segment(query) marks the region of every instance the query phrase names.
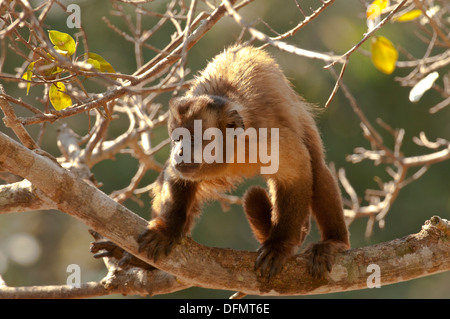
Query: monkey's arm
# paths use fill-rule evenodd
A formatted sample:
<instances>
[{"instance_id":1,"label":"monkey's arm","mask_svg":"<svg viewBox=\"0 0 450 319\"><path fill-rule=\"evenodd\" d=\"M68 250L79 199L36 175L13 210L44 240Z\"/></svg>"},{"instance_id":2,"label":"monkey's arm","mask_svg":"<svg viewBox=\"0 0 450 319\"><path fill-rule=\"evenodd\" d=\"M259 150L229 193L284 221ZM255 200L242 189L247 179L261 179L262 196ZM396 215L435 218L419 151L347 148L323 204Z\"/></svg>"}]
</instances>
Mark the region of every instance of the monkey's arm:
<instances>
[{"instance_id":1,"label":"monkey's arm","mask_svg":"<svg viewBox=\"0 0 450 319\"><path fill-rule=\"evenodd\" d=\"M198 209L195 198L197 186L197 183L182 179L177 176L169 163L166 167L157 180L154 188L154 197L152 206L153 218L149 223L147 228L139 237L139 251L147 251L148 257L156 260L162 254L168 255L175 244L179 242L183 236L189 233L192 224L193 218Z\"/></svg>"}]
</instances>

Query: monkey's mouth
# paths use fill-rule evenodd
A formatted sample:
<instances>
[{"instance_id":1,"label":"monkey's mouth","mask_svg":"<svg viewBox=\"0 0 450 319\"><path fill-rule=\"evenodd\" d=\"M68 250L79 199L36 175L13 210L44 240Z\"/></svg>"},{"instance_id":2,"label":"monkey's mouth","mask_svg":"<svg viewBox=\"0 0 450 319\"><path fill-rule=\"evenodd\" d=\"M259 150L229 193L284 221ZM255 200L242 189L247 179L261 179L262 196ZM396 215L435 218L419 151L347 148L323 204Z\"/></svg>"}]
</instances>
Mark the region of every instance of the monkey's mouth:
<instances>
[{"instance_id":1,"label":"monkey's mouth","mask_svg":"<svg viewBox=\"0 0 450 319\"><path fill-rule=\"evenodd\" d=\"M180 163L176 163L174 166L175 169L183 175L187 175L187 176L195 174L198 170L200 166L200 163L186 163L182 162Z\"/></svg>"}]
</instances>

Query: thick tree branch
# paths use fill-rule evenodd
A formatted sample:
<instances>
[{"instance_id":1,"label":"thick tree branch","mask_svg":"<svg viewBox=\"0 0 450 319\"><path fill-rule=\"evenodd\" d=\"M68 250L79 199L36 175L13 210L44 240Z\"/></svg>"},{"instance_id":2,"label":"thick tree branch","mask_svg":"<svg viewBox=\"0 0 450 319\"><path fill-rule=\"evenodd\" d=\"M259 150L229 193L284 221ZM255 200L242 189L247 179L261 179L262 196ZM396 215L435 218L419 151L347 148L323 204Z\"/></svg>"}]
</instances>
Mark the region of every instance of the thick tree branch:
<instances>
[{"instance_id":1,"label":"thick tree branch","mask_svg":"<svg viewBox=\"0 0 450 319\"><path fill-rule=\"evenodd\" d=\"M173 251L169 256L154 263L144 255L138 253L136 239L139 234L146 227L147 222L110 198L96 188L86 183L52 161L22 146L0 132L0 167L29 180L57 205L58 209L79 219L92 228L142 260L174 275L186 283L207 288L231 290L256 295L283 295L318 294L367 288L367 267L371 264L377 264L381 270L381 284L385 285L450 270L450 229L448 221L435 217L423 227L421 232L385 243L363 248L358 248L339 254L336 258L333 269L328 278L318 281L306 275L306 258L299 254L288 262L282 274L275 277L269 282L257 276L253 269L256 253L252 252L206 247L198 244L186 237Z\"/></svg>"},{"instance_id":2,"label":"thick tree branch","mask_svg":"<svg viewBox=\"0 0 450 319\"><path fill-rule=\"evenodd\" d=\"M0 214L38 210L43 210L56 209L56 205L37 189L27 180L5 185L0 185Z\"/></svg>"},{"instance_id":3,"label":"thick tree branch","mask_svg":"<svg viewBox=\"0 0 450 319\"><path fill-rule=\"evenodd\" d=\"M46 299L69 298L85 298L98 296L102 296L110 294L110 291L101 284L97 282L89 282L82 284L79 288L69 285L54 285L44 286L22 287L0 287L0 299L15 299L19 298L24 299Z\"/></svg>"},{"instance_id":4,"label":"thick tree branch","mask_svg":"<svg viewBox=\"0 0 450 319\"><path fill-rule=\"evenodd\" d=\"M148 295L170 293L182 289L190 288L184 285L174 277L160 270L146 271L141 269L133 268L132 270L124 271L110 271L106 277L100 282L90 282L84 283L77 287L70 285L54 285L42 286L14 287L0 286L0 299L63 299L90 298L115 294L130 295Z\"/></svg>"}]
</instances>

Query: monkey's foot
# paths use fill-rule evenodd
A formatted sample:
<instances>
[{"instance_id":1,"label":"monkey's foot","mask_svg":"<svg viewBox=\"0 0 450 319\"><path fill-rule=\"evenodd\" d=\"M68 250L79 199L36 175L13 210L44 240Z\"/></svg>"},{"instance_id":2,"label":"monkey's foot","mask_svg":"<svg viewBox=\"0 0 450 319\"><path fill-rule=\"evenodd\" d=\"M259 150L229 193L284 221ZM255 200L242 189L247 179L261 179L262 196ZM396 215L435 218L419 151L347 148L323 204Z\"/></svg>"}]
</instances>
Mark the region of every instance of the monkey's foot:
<instances>
[{"instance_id":1,"label":"monkey's foot","mask_svg":"<svg viewBox=\"0 0 450 319\"><path fill-rule=\"evenodd\" d=\"M167 256L175 245L179 243L181 239L181 232L177 232L167 227L165 223L160 218L155 218L149 222L148 228L138 237L139 248L139 252L146 251L149 258L155 261L163 254Z\"/></svg>"},{"instance_id":2,"label":"monkey's foot","mask_svg":"<svg viewBox=\"0 0 450 319\"><path fill-rule=\"evenodd\" d=\"M258 256L256 260L254 269L256 271L260 270L261 277L265 277L269 280L281 271L288 258L292 256L294 252L294 247L290 245L282 244L284 243L266 241L263 246L258 249Z\"/></svg>"},{"instance_id":3,"label":"monkey's foot","mask_svg":"<svg viewBox=\"0 0 450 319\"><path fill-rule=\"evenodd\" d=\"M348 244L341 241L331 240L327 240L312 244L306 249L305 253L308 257L308 271L311 276L315 278L320 279L324 278L326 273L331 271L334 260L335 254L339 252L347 250L349 248Z\"/></svg>"}]
</instances>

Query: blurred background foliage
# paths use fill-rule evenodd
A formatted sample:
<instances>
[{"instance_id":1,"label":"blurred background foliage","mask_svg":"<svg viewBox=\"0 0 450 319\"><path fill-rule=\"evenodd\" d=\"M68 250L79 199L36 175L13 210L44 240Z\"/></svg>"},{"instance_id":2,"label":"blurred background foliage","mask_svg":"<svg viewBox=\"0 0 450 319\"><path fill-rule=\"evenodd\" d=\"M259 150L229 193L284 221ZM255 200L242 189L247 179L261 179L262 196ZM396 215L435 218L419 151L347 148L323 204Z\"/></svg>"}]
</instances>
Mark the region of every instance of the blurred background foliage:
<instances>
[{"instance_id":1,"label":"blurred background foliage","mask_svg":"<svg viewBox=\"0 0 450 319\"><path fill-rule=\"evenodd\" d=\"M57 211L38 212L0 215L0 272L9 286L65 284L68 275L66 271L68 264L77 264L81 266L82 281L98 281L107 273L101 260L95 260L89 252L89 244L92 240L84 224ZM417 104L408 101L409 88L401 87L393 78L407 74L405 70L398 69L391 75L384 74L375 69L369 57L356 52L351 58L344 79L370 121L376 126L375 119L380 118L394 128L404 128L406 132L403 148L405 155L418 155L428 152L413 143L411 139L423 130L429 139L450 138L450 107L432 115L427 110L441 100L435 91L428 91ZM367 219L359 219L350 226L352 247L359 247L387 241L420 231L424 221L435 215L450 219L450 166L448 161L433 166L422 178L403 189L387 216L385 229L375 226L373 235L369 238L364 237ZM370 147L362 135L358 120L340 90L329 107L318 116L318 124L321 130L329 162L346 169L347 176L360 196L366 188L376 188L374 175L386 179L387 175L383 168L377 167L368 161L357 164L348 163L345 159L358 146ZM337 1L287 42L305 49L342 54L359 41L367 30L364 1ZM90 51L100 53L118 72L129 74L136 70L133 45L123 40L102 21L103 15L120 28L124 27L122 20L110 15L111 3L105 0L95 1L84 0L75 2L81 7L82 23L88 36ZM258 246L251 233L241 207L234 204L224 213L220 204L215 202L206 205L192 235L195 240L204 245L237 249L256 250ZM297 92L320 108L325 104L336 81L321 61L311 60L268 48L294 85ZM450 298L450 272L380 288L317 296L294 297L304 298ZM243 17L265 32L271 34L260 19L264 20L275 30L281 33L295 26L302 17L291 0L276 1L258 0L239 12ZM232 18L223 18L188 54L188 65L192 75L202 69L212 57L237 40L241 31ZM93 172L97 180L103 184L102 190L107 193L126 187L137 168L137 161L128 155L120 155L114 160L106 160L95 166ZM389 23L376 33L389 38L395 46L404 48L416 57L422 57L427 46L417 38L413 23ZM87 116L83 114L47 125L42 148L55 156L60 156L56 143L56 129L65 122L81 136L88 132ZM192 288L174 294L152 298L229 298L231 292ZM46 21L48 28L73 34L77 32L66 27L66 13L54 5ZM32 104L41 92L32 86L29 96L14 83L4 83L7 94L19 97ZM130 200L124 204L132 210L148 220L150 198L146 195L141 197L142 205ZM167 25L164 32L159 32L149 43L160 48L167 44L174 29ZM9 51L4 72L14 73L14 68L22 65L22 59ZM116 136L126 130L128 123L120 118L110 124L110 137ZM150 10L164 12L166 1L159 0L145 5ZM153 138L160 141L167 136L166 127L156 129ZM240 195L251 183L262 183L261 179L256 178L238 187L235 193ZM167 157L170 149L167 145L155 158L162 163ZM302 8L317 8L319 1L301 1ZM102 87L87 82L86 87L90 92L101 92ZM152 182L158 173L149 173L142 183L141 187ZM144 27L151 28L157 21L157 17L144 20ZM319 240L317 230L313 230L306 242ZM160 96L157 102L167 105L169 93ZM12 136L12 132L0 121L0 130ZM146 62L155 55L148 50L144 55ZM29 126L32 136L36 137L38 127ZM370 50L368 41L361 50ZM129 12L132 17L134 9L130 6ZM205 5L200 1L199 10ZM400 53L400 61L406 57ZM390 136L385 135L386 140L391 141Z\"/></svg>"}]
</instances>

